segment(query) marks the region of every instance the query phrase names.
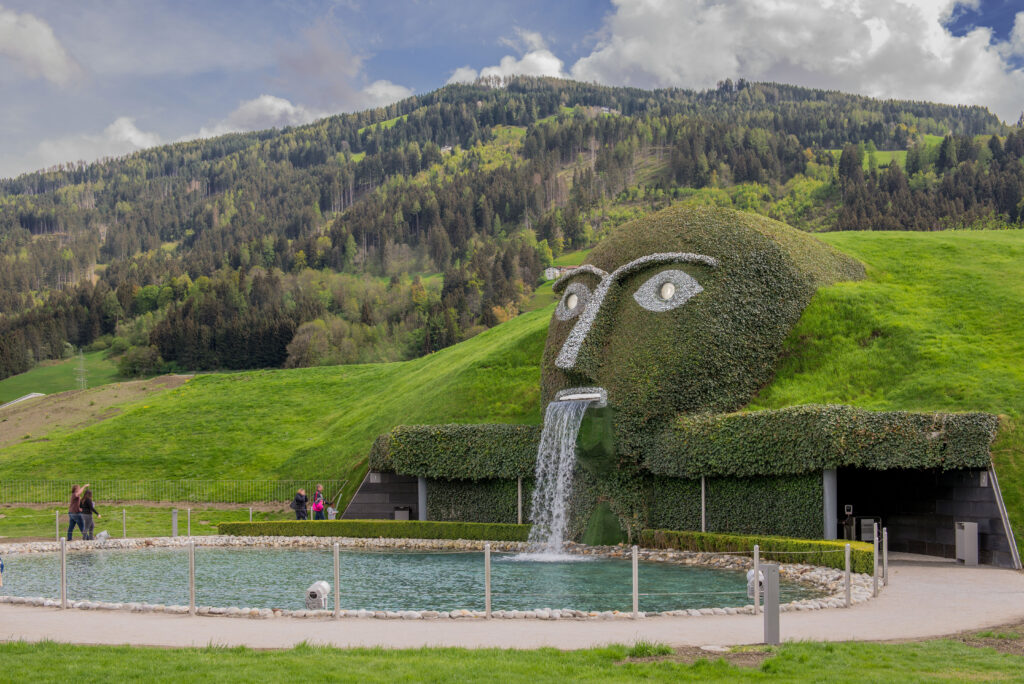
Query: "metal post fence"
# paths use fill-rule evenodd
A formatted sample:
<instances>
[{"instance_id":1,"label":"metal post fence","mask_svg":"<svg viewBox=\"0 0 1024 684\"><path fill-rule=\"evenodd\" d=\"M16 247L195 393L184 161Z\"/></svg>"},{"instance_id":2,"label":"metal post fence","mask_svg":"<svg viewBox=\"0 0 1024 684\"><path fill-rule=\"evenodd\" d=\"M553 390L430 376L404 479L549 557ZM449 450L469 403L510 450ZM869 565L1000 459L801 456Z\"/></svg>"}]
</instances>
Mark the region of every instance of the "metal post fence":
<instances>
[{"instance_id":1,"label":"metal post fence","mask_svg":"<svg viewBox=\"0 0 1024 684\"><path fill-rule=\"evenodd\" d=\"M126 509L122 508L122 538L127 538L126 527Z\"/></svg>"},{"instance_id":2,"label":"metal post fence","mask_svg":"<svg viewBox=\"0 0 1024 684\"><path fill-rule=\"evenodd\" d=\"M334 578L334 618L340 618L340 545L336 542L333 546Z\"/></svg>"},{"instance_id":3,"label":"metal post fence","mask_svg":"<svg viewBox=\"0 0 1024 684\"><path fill-rule=\"evenodd\" d=\"M56 509L55 514L55 540L59 541L60 537L60 511Z\"/></svg>"},{"instance_id":4,"label":"metal post fence","mask_svg":"<svg viewBox=\"0 0 1024 684\"><path fill-rule=\"evenodd\" d=\"M333 491L342 491L348 480L116 480L94 481L91 488L98 499L108 501L211 502L226 503L284 503L291 499L298 488L313 489L318 483ZM5 480L0 483L0 501L7 503L63 503L74 482L67 480Z\"/></svg>"},{"instance_id":5,"label":"metal post fence","mask_svg":"<svg viewBox=\"0 0 1024 684\"><path fill-rule=\"evenodd\" d=\"M764 643L771 645L780 645L779 608L779 566L775 563L765 563L761 567L765 577L764 588Z\"/></svg>"},{"instance_id":6,"label":"metal post fence","mask_svg":"<svg viewBox=\"0 0 1024 684\"><path fill-rule=\"evenodd\" d=\"M845 607L848 608L851 606L851 545L847 543L844 550L844 583Z\"/></svg>"},{"instance_id":7,"label":"metal post fence","mask_svg":"<svg viewBox=\"0 0 1024 684\"><path fill-rule=\"evenodd\" d=\"M760 611L760 596L761 592L760 585L760 568L759 545L755 543L753 553L753 566L754 588L754 614L757 615Z\"/></svg>"},{"instance_id":8,"label":"metal post fence","mask_svg":"<svg viewBox=\"0 0 1024 684\"><path fill-rule=\"evenodd\" d=\"M888 586L888 537L887 528L883 528L882 533L882 557L883 579L883 586Z\"/></svg>"},{"instance_id":9,"label":"metal post fence","mask_svg":"<svg viewBox=\"0 0 1024 684\"><path fill-rule=\"evenodd\" d=\"M191 537L191 511L190 507L187 511L187 535L185 536Z\"/></svg>"},{"instance_id":10,"label":"metal post fence","mask_svg":"<svg viewBox=\"0 0 1024 684\"><path fill-rule=\"evenodd\" d=\"M190 540L189 545L189 612L192 616L196 614L196 593L195 570L195 542Z\"/></svg>"},{"instance_id":11,"label":"metal post fence","mask_svg":"<svg viewBox=\"0 0 1024 684\"><path fill-rule=\"evenodd\" d=\"M638 570L638 546L633 544L632 549L632 618L637 620L639 609L639 593Z\"/></svg>"},{"instance_id":12,"label":"metal post fence","mask_svg":"<svg viewBox=\"0 0 1024 684\"><path fill-rule=\"evenodd\" d=\"M490 543L486 543L484 547L485 575L485 618L491 618L491 547Z\"/></svg>"},{"instance_id":13,"label":"metal post fence","mask_svg":"<svg viewBox=\"0 0 1024 684\"><path fill-rule=\"evenodd\" d=\"M877 522L873 522L873 570L872 574L873 578L873 597L877 597L879 592L879 526Z\"/></svg>"},{"instance_id":14,"label":"metal post fence","mask_svg":"<svg viewBox=\"0 0 1024 684\"><path fill-rule=\"evenodd\" d=\"M60 539L60 600L62 609L67 609L67 578L66 555L66 539Z\"/></svg>"}]
</instances>

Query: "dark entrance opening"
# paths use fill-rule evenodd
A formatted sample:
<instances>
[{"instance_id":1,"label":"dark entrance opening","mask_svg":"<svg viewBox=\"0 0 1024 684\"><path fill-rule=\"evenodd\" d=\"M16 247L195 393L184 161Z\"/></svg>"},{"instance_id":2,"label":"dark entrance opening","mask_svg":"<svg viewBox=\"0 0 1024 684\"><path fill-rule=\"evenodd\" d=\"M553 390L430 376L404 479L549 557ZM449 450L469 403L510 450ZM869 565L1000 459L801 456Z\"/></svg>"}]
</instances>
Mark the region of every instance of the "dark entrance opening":
<instances>
[{"instance_id":1,"label":"dark entrance opening","mask_svg":"<svg viewBox=\"0 0 1024 684\"><path fill-rule=\"evenodd\" d=\"M845 505L852 505L855 518L877 517L888 532L890 551L907 552L949 558L956 558L955 522L978 522L978 542L979 562L1012 568L1012 558L992 484L986 470L935 471L931 470L890 470L882 471L845 468L837 472L837 517L840 527L838 536L843 537L842 523L846 516ZM858 523L854 538L861 539L861 529Z\"/></svg>"}]
</instances>

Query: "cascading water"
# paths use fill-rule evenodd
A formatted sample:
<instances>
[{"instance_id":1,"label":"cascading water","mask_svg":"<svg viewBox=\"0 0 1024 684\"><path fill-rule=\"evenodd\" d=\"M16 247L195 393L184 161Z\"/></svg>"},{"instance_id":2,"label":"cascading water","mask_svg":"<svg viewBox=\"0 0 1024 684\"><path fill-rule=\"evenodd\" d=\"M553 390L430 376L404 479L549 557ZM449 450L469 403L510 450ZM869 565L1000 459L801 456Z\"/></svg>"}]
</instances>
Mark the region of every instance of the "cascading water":
<instances>
[{"instance_id":1,"label":"cascading water","mask_svg":"<svg viewBox=\"0 0 1024 684\"><path fill-rule=\"evenodd\" d=\"M532 498L531 521L533 525L529 537L529 557L534 560L565 560L562 548L567 534L568 516L568 505L572 490L573 471L576 460L576 440L585 411L594 400L588 398L579 400L552 401L547 406L536 466L536 480Z\"/></svg>"}]
</instances>

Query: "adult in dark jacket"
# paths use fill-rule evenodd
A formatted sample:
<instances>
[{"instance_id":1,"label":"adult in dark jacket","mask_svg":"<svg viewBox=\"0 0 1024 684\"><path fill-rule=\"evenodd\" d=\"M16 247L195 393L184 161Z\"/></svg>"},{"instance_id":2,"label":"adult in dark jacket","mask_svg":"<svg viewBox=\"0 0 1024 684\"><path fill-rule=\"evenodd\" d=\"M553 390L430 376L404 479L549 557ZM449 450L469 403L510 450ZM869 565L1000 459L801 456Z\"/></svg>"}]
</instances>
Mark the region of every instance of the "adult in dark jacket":
<instances>
[{"instance_id":1,"label":"adult in dark jacket","mask_svg":"<svg viewBox=\"0 0 1024 684\"><path fill-rule=\"evenodd\" d=\"M299 489L293 501L291 506L295 511L297 520L308 520L306 504L308 500L304 489Z\"/></svg>"},{"instance_id":2,"label":"adult in dark jacket","mask_svg":"<svg viewBox=\"0 0 1024 684\"><path fill-rule=\"evenodd\" d=\"M98 518L101 517L93 502L92 493L90 489L84 489L81 495L80 504L81 527L83 535L83 539L90 540L94 539L94 524L93 515Z\"/></svg>"},{"instance_id":3,"label":"adult in dark jacket","mask_svg":"<svg viewBox=\"0 0 1024 684\"><path fill-rule=\"evenodd\" d=\"M71 496L68 513L69 519L69 524L67 532L67 540L71 542L74 528L77 525L84 535L83 521L81 515L81 499L80 494L82 490L88 488L90 484L81 485L74 485L71 490Z\"/></svg>"}]
</instances>

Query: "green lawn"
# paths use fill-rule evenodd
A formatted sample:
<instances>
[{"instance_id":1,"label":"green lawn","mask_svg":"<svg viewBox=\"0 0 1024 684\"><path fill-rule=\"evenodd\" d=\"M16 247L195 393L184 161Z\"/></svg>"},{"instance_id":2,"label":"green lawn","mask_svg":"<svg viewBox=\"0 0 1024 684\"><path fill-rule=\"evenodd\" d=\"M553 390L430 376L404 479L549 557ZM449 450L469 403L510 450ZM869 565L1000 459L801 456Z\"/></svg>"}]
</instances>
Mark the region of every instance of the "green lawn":
<instances>
[{"instance_id":1,"label":"green lawn","mask_svg":"<svg viewBox=\"0 0 1024 684\"><path fill-rule=\"evenodd\" d=\"M539 423L539 362L551 308L523 315L451 348L409 362L202 375L180 387L122 406L122 414L73 432L55 432L0 449L0 479L142 479L165 478L227 479L350 479L348 494L359 484L368 450L376 436L401 423L488 422Z\"/></svg>"},{"instance_id":2,"label":"green lawn","mask_svg":"<svg viewBox=\"0 0 1024 684\"><path fill-rule=\"evenodd\" d=\"M108 506L102 501L96 501L101 517L94 520L96 533L106 529L112 537L122 537L122 530L126 529L129 537L169 536L171 532L171 508L147 506ZM61 534L66 533L67 523L66 506L48 509L16 507L12 508L0 507L0 540L30 537L55 538L55 509L61 512ZM216 525L221 522L241 522L249 520L248 508L232 509L209 508L201 504L195 504L191 506L192 522L191 532L194 536L218 534ZM270 521L295 519L294 513L286 509L271 512L253 511L253 521ZM183 535L187 532L187 504L179 507L179 533ZM122 510L126 511L124 528L122 524ZM80 532L76 527L75 538L79 538Z\"/></svg>"},{"instance_id":3,"label":"green lawn","mask_svg":"<svg viewBox=\"0 0 1024 684\"><path fill-rule=\"evenodd\" d=\"M78 388L77 376L78 358L74 357L58 362L48 362L31 370L0 381L0 405L7 402L33 392L52 394ZM118 378L116 362L103 358L104 352L92 352L84 355L87 378L87 386L91 387L112 382Z\"/></svg>"},{"instance_id":4,"label":"green lawn","mask_svg":"<svg viewBox=\"0 0 1024 684\"><path fill-rule=\"evenodd\" d=\"M948 640L901 644L845 643L796 643L783 645L757 667L737 667L711 655L692 664L667 661L635 661L627 658L631 648L618 645L578 651L429 648L412 650L342 649L304 645L287 650L261 651L243 648L168 649L64 645L51 642L32 644L21 642L0 644L5 682L130 681L165 682L196 681L237 682L275 682L307 677L328 681L452 682L459 681L542 682L589 681L601 682L654 681L741 681L916 682L962 680L1019 680L1024 658Z\"/></svg>"}]
</instances>

